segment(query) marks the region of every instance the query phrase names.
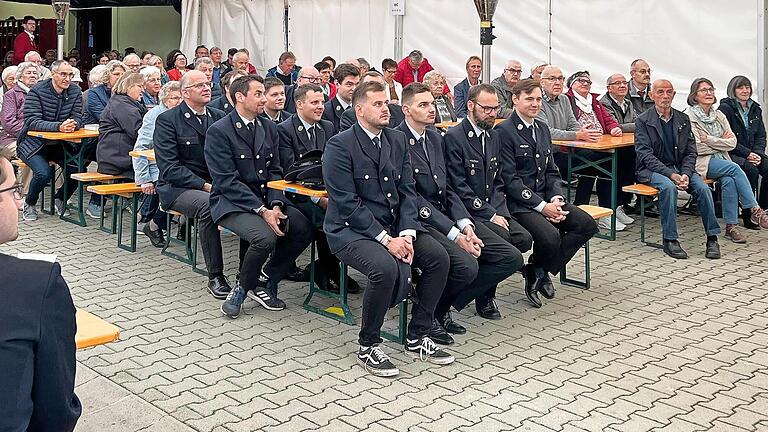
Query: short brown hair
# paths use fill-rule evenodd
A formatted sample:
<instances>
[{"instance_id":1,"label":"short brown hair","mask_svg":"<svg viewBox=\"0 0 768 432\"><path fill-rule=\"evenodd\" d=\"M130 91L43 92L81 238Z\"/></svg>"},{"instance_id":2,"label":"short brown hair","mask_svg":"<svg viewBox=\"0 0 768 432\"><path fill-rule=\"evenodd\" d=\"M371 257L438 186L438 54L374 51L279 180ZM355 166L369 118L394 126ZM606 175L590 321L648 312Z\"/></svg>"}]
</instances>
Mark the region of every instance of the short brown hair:
<instances>
[{"instance_id":1,"label":"short brown hair","mask_svg":"<svg viewBox=\"0 0 768 432\"><path fill-rule=\"evenodd\" d=\"M383 72L390 68L397 68L397 62L391 58L387 58L382 61L382 72Z\"/></svg>"},{"instance_id":2,"label":"short brown hair","mask_svg":"<svg viewBox=\"0 0 768 432\"><path fill-rule=\"evenodd\" d=\"M307 93L311 91L322 93L322 88L315 84L307 83L309 84L304 84L297 87L294 92L294 100L298 102L298 101L302 101L306 99Z\"/></svg>"},{"instance_id":3,"label":"short brown hair","mask_svg":"<svg viewBox=\"0 0 768 432\"><path fill-rule=\"evenodd\" d=\"M367 81L359 84L354 91L352 98L352 106L354 106L358 103L362 103L368 99L368 93L373 92L386 92L386 89L384 85L377 81Z\"/></svg>"},{"instance_id":4,"label":"short brown hair","mask_svg":"<svg viewBox=\"0 0 768 432\"><path fill-rule=\"evenodd\" d=\"M541 85L539 81L531 78L532 79L524 79L519 81L513 86L512 91L512 95L518 96L522 93L530 94L535 88L541 88Z\"/></svg>"},{"instance_id":5,"label":"short brown hair","mask_svg":"<svg viewBox=\"0 0 768 432\"><path fill-rule=\"evenodd\" d=\"M477 99L480 93L483 92L494 94L497 94L496 89L492 85L485 83L481 83L470 87L468 94L468 100L474 103Z\"/></svg>"},{"instance_id":6,"label":"short brown hair","mask_svg":"<svg viewBox=\"0 0 768 432\"><path fill-rule=\"evenodd\" d=\"M275 87L280 86L284 87L284 83L278 78L273 77L269 77L264 79L265 93L269 91L271 88Z\"/></svg>"},{"instance_id":7,"label":"short brown hair","mask_svg":"<svg viewBox=\"0 0 768 432\"><path fill-rule=\"evenodd\" d=\"M244 71L239 69L234 69L222 76L220 81L223 88L228 90L233 80L239 76L246 75L248 74Z\"/></svg>"},{"instance_id":8,"label":"short brown hair","mask_svg":"<svg viewBox=\"0 0 768 432\"><path fill-rule=\"evenodd\" d=\"M482 60L479 56L473 55L469 57L465 65L465 69L468 68L469 64L474 60L480 61L482 65Z\"/></svg>"},{"instance_id":9,"label":"short brown hair","mask_svg":"<svg viewBox=\"0 0 768 432\"><path fill-rule=\"evenodd\" d=\"M359 77L360 75L360 70L355 66L348 63L344 63L335 68L334 74L334 78L340 85L346 77L350 76Z\"/></svg>"},{"instance_id":10,"label":"short brown hair","mask_svg":"<svg viewBox=\"0 0 768 432\"><path fill-rule=\"evenodd\" d=\"M413 82L405 86L402 91L401 102L404 105L409 105L412 101L415 95L427 92L427 93L431 93L430 88L427 84L417 82Z\"/></svg>"},{"instance_id":11,"label":"short brown hair","mask_svg":"<svg viewBox=\"0 0 768 432\"><path fill-rule=\"evenodd\" d=\"M296 60L296 58L294 54L290 51L286 51L281 54L279 58L279 63L281 63L288 59L291 59Z\"/></svg>"}]
</instances>

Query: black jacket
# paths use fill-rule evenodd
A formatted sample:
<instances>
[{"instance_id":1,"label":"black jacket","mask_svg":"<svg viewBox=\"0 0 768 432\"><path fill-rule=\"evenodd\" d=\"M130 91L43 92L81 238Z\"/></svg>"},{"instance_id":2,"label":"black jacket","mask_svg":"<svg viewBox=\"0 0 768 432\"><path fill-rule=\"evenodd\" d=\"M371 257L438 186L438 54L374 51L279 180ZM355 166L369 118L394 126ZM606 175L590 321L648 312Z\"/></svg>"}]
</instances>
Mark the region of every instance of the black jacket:
<instances>
[{"instance_id":1,"label":"black jacket","mask_svg":"<svg viewBox=\"0 0 768 432\"><path fill-rule=\"evenodd\" d=\"M501 145L498 131L492 130L487 131L490 135L486 140L485 154L483 154L481 142L469 120L465 118L460 124L449 129L444 136L449 182L473 217L481 221L488 221L496 214L506 217L510 217L503 192L503 182L501 174Z\"/></svg>"},{"instance_id":2,"label":"black jacket","mask_svg":"<svg viewBox=\"0 0 768 432\"><path fill-rule=\"evenodd\" d=\"M397 128L405 119L405 117L401 107L396 104L389 104L388 106L390 113L390 119L387 127L392 128ZM353 124L357 123L356 112L351 106L349 110L344 111L341 117L339 127L341 131L348 130Z\"/></svg>"},{"instance_id":3,"label":"black jacket","mask_svg":"<svg viewBox=\"0 0 768 432\"><path fill-rule=\"evenodd\" d=\"M677 171L660 161L663 143L662 138L661 121L656 109L649 109L639 115L635 123L636 127L635 138L636 164L636 175L639 182L646 183L650 181L651 172L655 172L668 177L674 173L685 174L690 178L694 174L697 155L696 143L691 127L691 122L686 114L672 108L672 121L673 132L676 136L675 153Z\"/></svg>"},{"instance_id":4,"label":"black jacket","mask_svg":"<svg viewBox=\"0 0 768 432\"><path fill-rule=\"evenodd\" d=\"M0 430L36 432L55 431L71 432L82 412L81 404L74 392L76 361L75 355L76 311L67 285L62 276L59 264L33 260L22 260L0 253L0 276L4 280L0 287L0 347Z\"/></svg>"},{"instance_id":5,"label":"black jacket","mask_svg":"<svg viewBox=\"0 0 768 432\"><path fill-rule=\"evenodd\" d=\"M718 109L723 112L728 120L732 130L737 138L737 147L729 153L733 161L741 165L745 163L746 157L752 152L759 154L762 158L766 158L766 128L762 118L762 111L760 105L753 100L748 113L748 119L749 127L745 127L738 109L739 102L731 98L722 98Z\"/></svg>"},{"instance_id":6,"label":"black jacket","mask_svg":"<svg viewBox=\"0 0 768 432\"><path fill-rule=\"evenodd\" d=\"M212 100L207 106L207 107L216 109L223 112L224 114L228 114L235 108L223 94L221 97Z\"/></svg>"},{"instance_id":7,"label":"black jacket","mask_svg":"<svg viewBox=\"0 0 768 432\"><path fill-rule=\"evenodd\" d=\"M534 120L536 131L536 140L531 135L515 110L510 117L496 127L500 134L502 146L501 154L502 166L502 174L507 207L511 214L530 212L543 201L549 203L554 196L563 196L561 187L562 179L553 157L550 132L547 124L539 120Z\"/></svg>"},{"instance_id":8,"label":"black jacket","mask_svg":"<svg viewBox=\"0 0 768 432\"><path fill-rule=\"evenodd\" d=\"M186 190L202 190L205 183L210 183L211 179L206 162L204 154L206 135L206 130L186 103L183 102L176 107L160 114L157 119L153 137L153 141L159 174L157 185L157 191L164 208L169 208L179 195ZM221 111L207 107L208 127L225 115Z\"/></svg>"},{"instance_id":9,"label":"black jacket","mask_svg":"<svg viewBox=\"0 0 768 432\"><path fill-rule=\"evenodd\" d=\"M272 120L266 112L266 111L259 115L259 118L269 121L276 125L286 120L290 117L291 117L291 113L288 112L284 110L282 110L278 112L277 120Z\"/></svg>"},{"instance_id":10,"label":"black jacket","mask_svg":"<svg viewBox=\"0 0 768 432\"><path fill-rule=\"evenodd\" d=\"M262 206L272 207L276 202L286 203L283 192L266 187L268 181L282 180L282 176L278 148L279 139L276 126L270 121L258 118L254 122L254 134L250 136L246 126L237 111L233 111L209 128L206 135L205 158L211 175L213 187L210 198L210 210L212 219L216 224L227 214L235 212L255 212Z\"/></svg>"},{"instance_id":11,"label":"black jacket","mask_svg":"<svg viewBox=\"0 0 768 432\"><path fill-rule=\"evenodd\" d=\"M106 174L119 175L132 169L132 158L128 153L134 149L139 129L142 124L143 117L147 111L144 105L139 101L134 100L125 94L115 94L110 99L101 117L99 124L99 139L96 151L98 166L98 172Z\"/></svg>"},{"instance_id":12,"label":"black jacket","mask_svg":"<svg viewBox=\"0 0 768 432\"><path fill-rule=\"evenodd\" d=\"M329 121L321 119L315 126L316 147L310 143L308 134L299 118L298 114L294 114L288 119L278 125L280 162L284 171L292 165L296 159L300 158L308 151L317 149L323 151L326 143L333 133L333 126Z\"/></svg>"},{"instance_id":13,"label":"black jacket","mask_svg":"<svg viewBox=\"0 0 768 432\"><path fill-rule=\"evenodd\" d=\"M424 149L416 140L406 122L402 122L397 129L401 131L406 135L416 189L420 221L442 233L447 235L460 219L471 219L470 215L459 197L447 183L448 178L445 160L445 150L442 135L433 129L425 129L426 148L428 152L425 156Z\"/></svg>"},{"instance_id":14,"label":"black jacket","mask_svg":"<svg viewBox=\"0 0 768 432\"><path fill-rule=\"evenodd\" d=\"M329 196L329 202L324 223L324 228L331 251L337 253L354 241L362 239L374 240L383 230L395 237L402 231L410 229L424 231L417 219L418 213L416 193L405 136L401 131L385 128L381 134L381 149L377 152L371 140L358 123L351 128L336 135L327 142L323 157L323 177Z\"/></svg>"},{"instance_id":15,"label":"black jacket","mask_svg":"<svg viewBox=\"0 0 768 432\"><path fill-rule=\"evenodd\" d=\"M27 160L37 153L44 145L44 139L28 136L27 131L39 131L58 132L62 122L68 119L76 121L78 130L83 126L83 101L81 89L76 85L71 85L60 94L55 93L52 83L52 79L47 79L33 86L28 93L24 105L24 125L18 136L18 142L17 153L22 160Z\"/></svg>"},{"instance_id":16,"label":"black jacket","mask_svg":"<svg viewBox=\"0 0 768 432\"><path fill-rule=\"evenodd\" d=\"M344 111L336 96L325 103L322 118L329 121L333 124L334 130L334 135L340 132L340 124L342 115ZM354 110L354 108L350 106L347 110ZM354 112L352 114L354 117Z\"/></svg>"}]
</instances>

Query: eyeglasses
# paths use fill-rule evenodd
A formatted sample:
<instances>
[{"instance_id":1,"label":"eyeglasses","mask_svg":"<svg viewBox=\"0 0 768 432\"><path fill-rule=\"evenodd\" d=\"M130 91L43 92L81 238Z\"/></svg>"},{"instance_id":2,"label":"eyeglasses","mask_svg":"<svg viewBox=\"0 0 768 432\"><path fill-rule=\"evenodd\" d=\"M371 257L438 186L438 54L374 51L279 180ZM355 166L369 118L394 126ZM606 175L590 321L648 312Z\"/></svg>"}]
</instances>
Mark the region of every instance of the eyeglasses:
<instances>
[{"instance_id":1,"label":"eyeglasses","mask_svg":"<svg viewBox=\"0 0 768 432\"><path fill-rule=\"evenodd\" d=\"M521 69L505 68L504 71L507 72L508 72L513 75L521 75L522 71Z\"/></svg>"},{"instance_id":2,"label":"eyeglasses","mask_svg":"<svg viewBox=\"0 0 768 432\"><path fill-rule=\"evenodd\" d=\"M556 77L543 77L540 79L545 80L552 82L564 82L565 78L562 76L558 76Z\"/></svg>"},{"instance_id":3,"label":"eyeglasses","mask_svg":"<svg viewBox=\"0 0 768 432\"><path fill-rule=\"evenodd\" d=\"M206 88L210 89L211 87L212 89L212 83L210 82L202 82L192 85L190 85L183 88L185 89L194 88L199 91L201 91Z\"/></svg>"},{"instance_id":4,"label":"eyeglasses","mask_svg":"<svg viewBox=\"0 0 768 432\"><path fill-rule=\"evenodd\" d=\"M608 83L609 86L614 85L624 85L624 86L628 85L628 81L615 81Z\"/></svg>"},{"instance_id":5,"label":"eyeglasses","mask_svg":"<svg viewBox=\"0 0 768 432\"><path fill-rule=\"evenodd\" d=\"M66 73L68 72L56 72L56 74L62 78L67 78L71 79L73 78L75 74L72 72Z\"/></svg>"},{"instance_id":6,"label":"eyeglasses","mask_svg":"<svg viewBox=\"0 0 768 432\"><path fill-rule=\"evenodd\" d=\"M715 88L710 87L708 88L702 88L697 90L697 93L712 94L716 93L715 92Z\"/></svg>"},{"instance_id":7,"label":"eyeglasses","mask_svg":"<svg viewBox=\"0 0 768 432\"><path fill-rule=\"evenodd\" d=\"M479 103L475 102L475 106L476 105L482 109L485 114L490 114L494 112L496 112L500 109L500 105L492 106L485 106Z\"/></svg>"},{"instance_id":8,"label":"eyeglasses","mask_svg":"<svg viewBox=\"0 0 768 432\"><path fill-rule=\"evenodd\" d=\"M583 85L591 85L592 83L592 81L586 78L578 78L574 80L574 81L579 83Z\"/></svg>"},{"instance_id":9,"label":"eyeglasses","mask_svg":"<svg viewBox=\"0 0 768 432\"><path fill-rule=\"evenodd\" d=\"M311 83L317 83L321 82L322 78L320 77L314 77L304 76L300 76L300 78L310 82Z\"/></svg>"},{"instance_id":10,"label":"eyeglasses","mask_svg":"<svg viewBox=\"0 0 768 432\"><path fill-rule=\"evenodd\" d=\"M0 189L0 193L8 192L9 191L13 191L13 195L14 199L19 200L23 199L22 188L23 190L23 186L21 183L17 183L13 186L8 188L2 189Z\"/></svg>"}]
</instances>

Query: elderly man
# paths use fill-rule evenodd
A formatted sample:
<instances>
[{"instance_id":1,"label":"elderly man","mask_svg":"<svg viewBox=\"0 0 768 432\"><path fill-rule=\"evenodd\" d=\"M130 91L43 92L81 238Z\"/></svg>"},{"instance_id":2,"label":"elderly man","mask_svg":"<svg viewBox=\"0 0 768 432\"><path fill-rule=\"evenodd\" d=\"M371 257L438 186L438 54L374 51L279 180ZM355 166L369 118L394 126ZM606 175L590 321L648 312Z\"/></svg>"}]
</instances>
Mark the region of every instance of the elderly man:
<instances>
[{"instance_id":1,"label":"elderly man","mask_svg":"<svg viewBox=\"0 0 768 432\"><path fill-rule=\"evenodd\" d=\"M82 406L74 392L76 363L75 352L76 312L69 289L61 274L60 264L37 260L24 260L0 253L0 276L4 281L0 286L0 295L3 299L0 306L0 389L0 431L54 431L72 432L82 411ZM0 245L16 240L18 236L18 212L22 204L22 185L16 184L12 164L5 158L0 156Z\"/></svg>"},{"instance_id":2,"label":"elderly man","mask_svg":"<svg viewBox=\"0 0 768 432\"><path fill-rule=\"evenodd\" d=\"M298 74L294 84L285 86L284 90L286 101L284 110L293 115L296 111L296 105L294 97L294 92L297 87L306 84L322 85L321 84L323 80L321 73L314 66L307 66L309 67L304 67L298 70ZM324 96L324 103L329 99Z\"/></svg>"},{"instance_id":3,"label":"elderly man","mask_svg":"<svg viewBox=\"0 0 768 432\"><path fill-rule=\"evenodd\" d=\"M213 69L212 82L217 85L220 85L220 81L225 69L225 66L222 62L223 53L220 47L215 46L210 49L210 57L213 63Z\"/></svg>"},{"instance_id":4,"label":"elderly man","mask_svg":"<svg viewBox=\"0 0 768 432\"><path fill-rule=\"evenodd\" d=\"M530 76L526 79L532 79L539 80L541 79L541 75L545 67L548 66L548 63L544 61L536 61L531 65L530 72Z\"/></svg>"},{"instance_id":5,"label":"elderly man","mask_svg":"<svg viewBox=\"0 0 768 432\"><path fill-rule=\"evenodd\" d=\"M198 57L194 62L194 69L203 72L212 84L211 93L211 99L213 100L218 99L222 95L222 91L220 85L216 84L213 80L214 63L211 58L207 57Z\"/></svg>"},{"instance_id":6,"label":"elderly man","mask_svg":"<svg viewBox=\"0 0 768 432\"><path fill-rule=\"evenodd\" d=\"M24 125L18 135L17 150L18 156L33 170L33 175L23 209L24 220L37 220L37 212L35 208L40 193L50 181L53 174L49 161L55 161L60 167L64 167L64 148L48 140L29 136L27 131L74 132L82 127L83 107L82 93L78 85L71 85L74 75L73 68L66 61L58 60L52 64L53 75L50 80L35 85L27 94L24 107ZM55 200L57 213L64 214L66 201L77 188L77 182L67 178L67 196L64 196L64 186L57 191ZM70 165L67 169L70 174L78 171L77 165Z\"/></svg>"},{"instance_id":7,"label":"elderly man","mask_svg":"<svg viewBox=\"0 0 768 432\"><path fill-rule=\"evenodd\" d=\"M716 218L711 190L695 170L697 155L696 144L689 118L683 113L672 108L672 101L675 95L675 91L670 81L661 79L654 81L650 90L655 108L646 111L636 119L635 146L637 156L636 173L638 181L649 184L659 190L659 211L663 234L663 249L666 254L677 259L686 259L688 255L679 243L676 216L678 191L686 191L695 197L707 237L705 257L716 260L721 256L717 236L721 230Z\"/></svg>"},{"instance_id":8,"label":"elderly man","mask_svg":"<svg viewBox=\"0 0 768 432\"><path fill-rule=\"evenodd\" d=\"M138 73L141 65L141 60L138 55L132 53L124 56L123 62L129 69L128 73Z\"/></svg>"},{"instance_id":9,"label":"elderly man","mask_svg":"<svg viewBox=\"0 0 768 432\"><path fill-rule=\"evenodd\" d=\"M43 59L37 51L29 51L24 57L24 62L31 62L37 65L40 78L40 82L51 77L51 73L49 69L44 66Z\"/></svg>"},{"instance_id":10,"label":"elderly man","mask_svg":"<svg viewBox=\"0 0 768 432\"><path fill-rule=\"evenodd\" d=\"M393 79L405 86L412 82L422 82L425 74L434 69L419 50L413 50L409 55L398 63L397 70Z\"/></svg>"},{"instance_id":11,"label":"elderly man","mask_svg":"<svg viewBox=\"0 0 768 432\"><path fill-rule=\"evenodd\" d=\"M481 82L480 77L482 70L482 60L477 56L474 55L469 57L465 65L467 77L457 84L454 88L454 104L457 117L462 118L467 116L467 108L466 104L467 100L467 96L470 87L478 84Z\"/></svg>"},{"instance_id":12,"label":"elderly man","mask_svg":"<svg viewBox=\"0 0 768 432\"><path fill-rule=\"evenodd\" d=\"M250 72L249 53L245 50L239 50L232 56L232 67L228 70L241 70L247 73L252 73Z\"/></svg>"},{"instance_id":13,"label":"elderly man","mask_svg":"<svg viewBox=\"0 0 768 432\"><path fill-rule=\"evenodd\" d=\"M635 132L635 121L637 117L634 107L628 97L628 83L625 77L621 73L616 73L607 78L607 92L599 101L620 125L622 132Z\"/></svg>"},{"instance_id":14,"label":"elderly man","mask_svg":"<svg viewBox=\"0 0 768 432\"><path fill-rule=\"evenodd\" d=\"M22 25L23 31L15 37L13 45L13 64L17 65L23 61L29 61L24 59L28 52L37 50L37 45L35 41L36 19L32 16L25 16L22 21Z\"/></svg>"},{"instance_id":15,"label":"elderly man","mask_svg":"<svg viewBox=\"0 0 768 432\"><path fill-rule=\"evenodd\" d=\"M522 65L518 60L512 59L506 62L502 75L494 79L491 84L496 90L499 101L501 107L497 114L497 118L507 118L511 113L514 107L512 101L512 88L520 79L522 71Z\"/></svg>"},{"instance_id":16,"label":"elderly man","mask_svg":"<svg viewBox=\"0 0 768 432\"><path fill-rule=\"evenodd\" d=\"M303 69L296 65L296 57L291 51L287 51L280 54L278 65L271 68L266 72L266 77L274 77L280 79L283 84L287 86L291 85L297 82L297 81L300 76L300 69L303 73ZM295 112L295 106L293 111L290 112Z\"/></svg>"},{"instance_id":17,"label":"elderly man","mask_svg":"<svg viewBox=\"0 0 768 432\"><path fill-rule=\"evenodd\" d=\"M646 61L642 59L636 59L631 64L630 75L631 79L629 83L629 97L635 111L638 115L655 106L655 104L649 94L650 90L651 72L650 67Z\"/></svg>"}]
</instances>

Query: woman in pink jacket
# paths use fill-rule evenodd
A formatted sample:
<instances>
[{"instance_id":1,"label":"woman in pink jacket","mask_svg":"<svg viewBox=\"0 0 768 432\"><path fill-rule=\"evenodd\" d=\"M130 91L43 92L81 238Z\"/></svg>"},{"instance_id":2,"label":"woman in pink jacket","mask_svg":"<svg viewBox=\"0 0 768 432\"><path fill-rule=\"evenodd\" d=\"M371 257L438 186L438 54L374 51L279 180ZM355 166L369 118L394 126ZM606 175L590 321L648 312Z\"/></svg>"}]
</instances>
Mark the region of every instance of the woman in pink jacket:
<instances>
[{"instance_id":1,"label":"woman in pink jacket","mask_svg":"<svg viewBox=\"0 0 768 432\"><path fill-rule=\"evenodd\" d=\"M16 85L3 94L3 100L2 109L0 112L0 146L0 155L9 158L17 158L16 149L17 137L21 130L24 123L23 109L26 96L29 89L37 83L38 79L38 70L36 64L29 62L22 62L18 67L16 73ZM32 176L27 174L28 169L24 169L20 174L25 187L24 187L25 194Z\"/></svg>"}]
</instances>

